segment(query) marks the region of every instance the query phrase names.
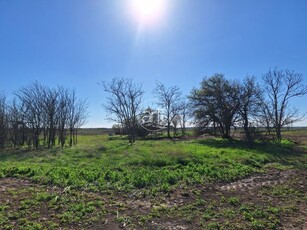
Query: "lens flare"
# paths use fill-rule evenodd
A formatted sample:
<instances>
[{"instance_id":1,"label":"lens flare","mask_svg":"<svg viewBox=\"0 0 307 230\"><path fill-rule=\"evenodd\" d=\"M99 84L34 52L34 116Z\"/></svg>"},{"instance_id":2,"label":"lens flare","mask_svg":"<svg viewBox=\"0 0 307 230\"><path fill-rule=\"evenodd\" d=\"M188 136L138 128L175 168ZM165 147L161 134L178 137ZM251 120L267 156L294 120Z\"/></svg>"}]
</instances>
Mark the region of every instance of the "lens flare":
<instances>
[{"instance_id":1,"label":"lens flare","mask_svg":"<svg viewBox=\"0 0 307 230\"><path fill-rule=\"evenodd\" d=\"M165 8L165 4L166 0L132 0L132 4L133 14L134 16L139 22L149 24L154 23L161 19L163 15Z\"/></svg>"}]
</instances>

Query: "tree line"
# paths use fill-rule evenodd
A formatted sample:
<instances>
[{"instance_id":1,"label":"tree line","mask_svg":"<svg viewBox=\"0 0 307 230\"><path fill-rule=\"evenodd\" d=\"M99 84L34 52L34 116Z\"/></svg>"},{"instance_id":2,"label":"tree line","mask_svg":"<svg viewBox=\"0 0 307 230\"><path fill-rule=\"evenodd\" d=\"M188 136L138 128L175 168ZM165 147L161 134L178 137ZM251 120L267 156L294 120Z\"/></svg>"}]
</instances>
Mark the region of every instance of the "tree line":
<instances>
[{"instance_id":1,"label":"tree line","mask_svg":"<svg viewBox=\"0 0 307 230\"><path fill-rule=\"evenodd\" d=\"M119 78L115 78L110 82L103 82L100 84L108 95L103 106L108 115L108 119L116 123L113 127L121 133L123 134L127 134L130 143L134 142L138 136L145 136L152 131L161 129L161 123L163 122L163 126L167 131L167 136L171 138L171 127L173 127L174 134L175 136L177 131L176 127L180 121L182 132L185 132L185 125L188 115L187 104L181 96L182 94L179 88L176 86L167 87L160 82L157 82L153 93L158 99L156 105L163 109L159 115L151 108L142 108L142 98L144 94L141 84L134 83L131 79ZM153 118L151 122L144 122L144 115L148 116L148 114L151 114ZM160 116L163 116L163 121L158 121ZM179 114L181 114L180 118L179 122Z\"/></svg>"},{"instance_id":2,"label":"tree line","mask_svg":"<svg viewBox=\"0 0 307 230\"><path fill-rule=\"evenodd\" d=\"M268 133L274 134L276 142L280 143L282 138L281 131L283 127L299 121L303 118L297 109L291 105L291 98L303 96L307 93L307 88L303 83L303 75L291 70L282 70L275 68L263 74L260 84L253 75L245 77L243 81L229 80L222 74L215 74L202 80L199 87L193 88L188 96L184 96L178 86L168 86L158 81L152 92L159 110L150 107L142 108L144 91L141 84L137 84L130 79L122 78L115 78L108 82L104 82L100 84L107 94L103 106L108 115L108 119L116 123L114 127L124 134L128 134L129 142L133 143L137 137L144 136L156 130L165 129L170 139L172 130L175 137L180 126L182 135L186 133L186 124L188 119L201 133L209 129L225 138L231 138L232 127L242 127L245 139L251 146L255 138L254 132L257 127L265 128ZM54 88L47 87L37 82L33 83L17 90L12 101L8 102L4 94L0 94L0 149L9 146L16 147L26 145L30 147L37 148L44 146L51 148L56 145L63 147L66 143L70 146L77 143L78 130L85 122L87 118L87 101L78 98L76 92L61 86Z\"/></svg>"},{"instance_id":3,"label":"tree line","mask_svg":"<svg viewBox=\"0 0 307 230\"><path fill-rule=\"evenodd\" d=\"M17 90L14 94L13 100L9 102L4 94L0 94L0 149L8 146L17 147L26 145L30 147L37 148L44 146L51 148L56 145L63 147L66 143L70 146L77 143L78 130L85 122L87 118L87 101L78 98L75 90L71 90L62 86L55 88L51 88L43 85L37 82L33 83Z\"/></svg>"},{"instance_id":4,"label":"tree line","mask_svg":"<svg viewBox=\"0 0 307 230\"><path fill-rule=\"evenodd\" d=\"M185 127L188 119L193 118L194 126L201 131L212 129L224 138L231 138L231 132L233 127L241 127L244 131L244 138L251 146L255 138L254 132L257 127L265 128L267 132L274 135L276 141L280 143L282 138L281 133L282 127L295 123L303 118L297 109L291 105L291 99L295 97L304 96L307 92L307 88L303 83L303 75L294 71L275 68L270 70L262 75L262 80L259 84L254 76L246 76L243 81L229 80L222 74L215 74L202 80L199 87L195 87L185 98L177 86L172 86L168 87L160 82L156 83L153 94L157 100L157 106L163 109L163 118L168 137L171 137L170 131L173 130L175 136L177 131L177 125L180 124L182 133L185 133ZM128 135L130 143L133 143L140 132L139 130L146 130L146 124L152 127L155 123L158 130L159 126L159 122L143 122L142 117L140 120L139 114L147 114L153 111L150 107L146 109L142 108L142 99L144 92L141 85L134 83L131 79L119 78L115 78L110 82L102 82L101 85L108 95L103 106L108 113L108 119L117 122L116 128L120 127Z\"/></svg>"}]
</instances>

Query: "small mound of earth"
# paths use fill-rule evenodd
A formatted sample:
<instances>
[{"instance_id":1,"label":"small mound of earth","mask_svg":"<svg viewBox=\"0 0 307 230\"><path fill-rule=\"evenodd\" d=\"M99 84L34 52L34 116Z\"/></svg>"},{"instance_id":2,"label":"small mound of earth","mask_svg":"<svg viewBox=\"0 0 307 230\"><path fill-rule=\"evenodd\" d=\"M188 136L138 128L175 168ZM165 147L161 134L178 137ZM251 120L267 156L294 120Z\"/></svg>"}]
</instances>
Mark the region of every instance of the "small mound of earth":
<instances>
[{"instance_id":1,"label":"small mound of earth","mask_svg":"<svg viewBox=\"0 0 307 230\"><path fill-rule=\"evenodd\" d=\"M288 178L294 174L295 174L295 170L290 170L282 171L272 170L264 174L259 174L240 180L226 184L221 186L217 186L217 190L224 191L235 190L239 190L244 191L259 187L276 185L281 184L283 184Z\"/></svg>"}]
</instances>

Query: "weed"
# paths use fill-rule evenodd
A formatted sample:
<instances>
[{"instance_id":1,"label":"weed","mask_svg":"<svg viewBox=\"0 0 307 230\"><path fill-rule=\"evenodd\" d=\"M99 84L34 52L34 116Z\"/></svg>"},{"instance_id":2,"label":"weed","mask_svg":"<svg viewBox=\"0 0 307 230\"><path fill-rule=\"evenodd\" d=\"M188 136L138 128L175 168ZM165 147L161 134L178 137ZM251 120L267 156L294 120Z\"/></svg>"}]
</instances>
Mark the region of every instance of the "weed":
<instances>
[{"instance_id":1,"label":"weed","mask_svg":"<svg viewBox=\"0 0 307 230\"><path fill-rule=\"evenodd\" d=\"M210 230L219 230L220 228L220 224L215 222L211 222L208 224L207 225L205 228L205 229Z\"/></svg>"},{"instance_id":2,"label":"weed","mask_svg":"<svg viewBox=\"0 0 307 230\"><path fill-rule=\"evenodd\" d=\"M230 204L235 206L238 205L240 203L240 199L237 197L232 197L228 198L229 205Z\"/></svg>"}]
</instances>

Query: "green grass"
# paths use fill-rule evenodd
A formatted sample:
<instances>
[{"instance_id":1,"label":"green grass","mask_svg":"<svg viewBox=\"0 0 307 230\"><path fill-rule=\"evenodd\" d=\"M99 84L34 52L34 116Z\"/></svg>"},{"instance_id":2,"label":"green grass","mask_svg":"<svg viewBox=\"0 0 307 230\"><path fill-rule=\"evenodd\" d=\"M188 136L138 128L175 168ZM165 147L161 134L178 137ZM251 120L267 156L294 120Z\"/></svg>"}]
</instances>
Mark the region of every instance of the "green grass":
<instances>
[{"instance_id":1,"label":"green grass","mask_svg":"<svg viewBox=\"0 0 307 230\"><path fill-rule=\"evenodd\" d=\"M291 156L292 163L283 157L291 153L291 142L283 142L281 146L270 144L263 145L259 144L253 149L248 149L243 142L235 141L230 142L222 139L194 140L185 141L159 140L140 140L131 146L124 138L95 135L79 136L79 143L76 147L63 149L57 148L50 150L43 149L30 151L26 149L3 151L0 155L0 177L25 177L41 183L58 185L64 187L68 186L96 191L114 190L119 191L130 191L134 189L145 189L149 193L153 194L160 191L166 192L179 185L187 185L195 183L202 183L216 181L232 181L262 169L267 162L277 162L281 164L296 164Z\"/></svg>"},{"instance_id":2,"label":"green grass","mask_svg":"<svg viewBox=\"0 0 307 230\"><path fill-rule=\"evenodd\" d=\"M210 139L202 140L173 140L163 139L139 140L130 146L124 136L88 135L79 136L79 144L71 148L56 148L49 150L43 148L35 150L25 148L0 150L0 177L10 177L27 178L39 183L31 183L18 187L12 186L3 192L4 199L0 200L0 226L4 229L41 229L74 228L78 226L87 229L103 228L103 225L94 225L112 221L122 227L127 226L132 229L147 229L154 221L158 224L151 227L159 229L160 223L181 220L183 224L196 226L200 229L275 229L279 227L284 213L291 215L297 213L299 205L307 201L307 196L302 187L295 186L296 180L272 186L265 186L258 189L259 195L249 195L239 191L222 191L209 190L222 182L232 182L256 172L266 173L273 169L278 170L298 170L307 168L307 158L305 153L293 149L294 145L292 141L285 140L279 145L272 143L256 143L253 149L249 149L245 143L237 140ZM160 228L166 229L167 225Z\"/></svg>"}]
</instances>

